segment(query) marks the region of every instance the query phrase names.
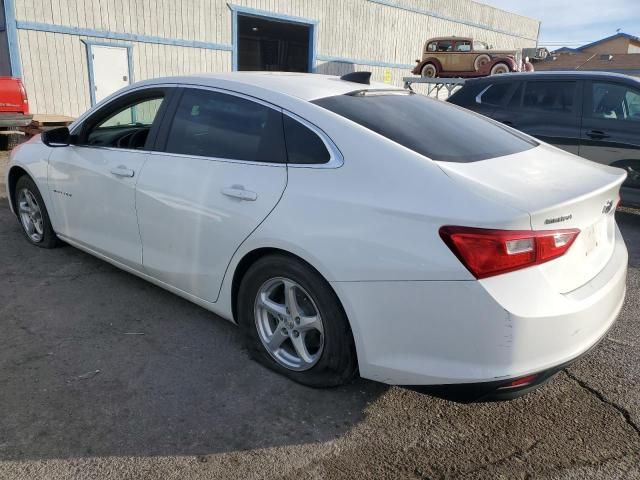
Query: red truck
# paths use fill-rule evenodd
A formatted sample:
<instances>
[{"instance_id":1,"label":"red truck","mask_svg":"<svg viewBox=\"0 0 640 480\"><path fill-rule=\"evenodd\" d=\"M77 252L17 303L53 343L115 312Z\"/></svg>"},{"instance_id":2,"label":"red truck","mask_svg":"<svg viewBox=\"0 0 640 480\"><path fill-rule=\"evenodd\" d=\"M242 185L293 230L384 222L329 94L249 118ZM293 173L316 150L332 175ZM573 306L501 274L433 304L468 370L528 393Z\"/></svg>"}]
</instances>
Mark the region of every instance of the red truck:
<instances>
[{"instance_id":1,"label":"red truck","mask_svg":"<svg viewBox=\"0 0 640 480\"><path fill-rule=\"evenodd\" d=\"M32 115L29 114L29 104L25 88L20 78L10 77L0 77L0 149L7 149L11 148L21 140L22 134L18 133L20 128L28 126L32 120Z\"/></svg>"}]
</instances>

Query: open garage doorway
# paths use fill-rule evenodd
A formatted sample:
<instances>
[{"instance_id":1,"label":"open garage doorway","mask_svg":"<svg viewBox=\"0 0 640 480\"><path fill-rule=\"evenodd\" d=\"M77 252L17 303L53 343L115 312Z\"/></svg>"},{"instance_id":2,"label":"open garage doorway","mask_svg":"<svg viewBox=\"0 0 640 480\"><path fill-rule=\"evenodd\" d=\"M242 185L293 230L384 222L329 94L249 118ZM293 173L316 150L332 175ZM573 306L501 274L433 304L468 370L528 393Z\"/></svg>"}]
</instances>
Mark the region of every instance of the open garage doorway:
<instances>
[{"instance_id":1,"label":"open garage doorway","mask_svg":"<svg viewBox=\"0 0 640 480\"><path fill-rule=\"evenodd\" d=\"M236 47L237 62L236 69L242 71L275 71L308 72L313 71L313 31L314 25L274 18L237 13Z\"/></svg>"}]
</instances>

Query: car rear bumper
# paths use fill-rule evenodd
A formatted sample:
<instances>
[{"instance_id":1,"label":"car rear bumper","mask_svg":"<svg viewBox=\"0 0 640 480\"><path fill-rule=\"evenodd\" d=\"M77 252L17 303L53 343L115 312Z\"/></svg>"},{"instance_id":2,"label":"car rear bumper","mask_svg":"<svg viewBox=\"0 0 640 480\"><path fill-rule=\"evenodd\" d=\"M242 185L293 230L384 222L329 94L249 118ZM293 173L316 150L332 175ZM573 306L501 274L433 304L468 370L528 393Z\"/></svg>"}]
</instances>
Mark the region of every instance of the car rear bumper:
<instances>
[{"instance_id":1,"label":"car rear bumper","mask_svg":"<svg viewBox=\"0 0 640 480\"><path fill-rule=\"evenodd\" d=\"M593 347L613 324L623 304L626 289L627 251L619 231L616 228L616 244L611 258L602 271L587 284L567 294L551 292L546 285L531 284L531 273L514 272L480 281L332 282L348 314L355 339L361 376L384 383L406 385L444 385L498 382L551 370L573 360ZM512 305L514 294L518 299L517 308Z\"/></svg>"},{"instance_id":2,"label":"car rear bumper","mask_svg":"<svg viewBox=\"0 0 640 480\"><path fill-rule=\"evenodd\" d=\"M33 116L28 114L27 115L18 113L0 113L0 128L17 127L22 127L27 126L31 123Z\"/></svg>"}]
</instances>

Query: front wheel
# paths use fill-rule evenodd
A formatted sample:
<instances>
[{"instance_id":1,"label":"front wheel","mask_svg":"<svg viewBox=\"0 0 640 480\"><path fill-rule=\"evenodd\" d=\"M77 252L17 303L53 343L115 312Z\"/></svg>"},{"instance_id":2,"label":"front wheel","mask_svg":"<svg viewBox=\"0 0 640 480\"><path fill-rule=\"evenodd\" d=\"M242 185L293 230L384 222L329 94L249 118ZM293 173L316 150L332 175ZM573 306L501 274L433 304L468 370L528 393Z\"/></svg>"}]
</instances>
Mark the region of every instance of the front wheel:
<instances>
[{"instance_id":1,"label":"front wheel","mask_svg":"<svg viewBox=\"0 0 640 480\"><path fill-rule=\"evenodd\" d=\"M25 175L18 179L15 190L14 201L16 212L26 238L34 245L44 248L53 248L59 245L60 241L56 235L51 224L47 210L42 197L34 181L29 177Z\"/></svg>"},{"instance_id":2,"label":"front wheel","mask_svg":"<svg viewBox=\"0 0 640 480\"><path fill-rule=\"evenodd\" d=\"M335 293L320 274L302 261L283 255L270 255L260 259L248 269L240 285L237 308L239 324L243 331L247 348L253 358L262 364L302 384L314 387L329 387L348 383L357 373L357 364L352 336L345 313Z\"/></svg>"},{"instance_id":3,"label":"front wheel","mask_svg":"<svg viewBox=\"0 0 640 480\"><path fill-rule=\"evenodd\" d=\"M437 69L435 65L431 63L426 63L423 67L421 71L421 76L425 78L434 78L436 77L438 73Z\"/></svg>"},{"instance_id":4,"label":"front wheel","mask_svg":"<svg viewBox=\"0 0 640 480\"><path fill-rule=\"evenodd\" d=\"M510 69L508 65L504 63L497 63L491 68L490 75L504 74L510 72Z\"/></svg>"}]
</instances>

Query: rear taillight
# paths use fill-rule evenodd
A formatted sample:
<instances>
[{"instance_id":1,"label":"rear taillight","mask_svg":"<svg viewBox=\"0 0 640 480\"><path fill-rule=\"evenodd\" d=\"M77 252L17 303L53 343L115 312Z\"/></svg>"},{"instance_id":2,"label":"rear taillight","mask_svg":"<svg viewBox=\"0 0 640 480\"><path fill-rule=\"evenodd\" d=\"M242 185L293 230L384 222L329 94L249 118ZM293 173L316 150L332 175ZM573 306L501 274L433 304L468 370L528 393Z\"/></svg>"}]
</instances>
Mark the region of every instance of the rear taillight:
<instances>
[{"instance_id":1,"label":"rear taillight","mask_svg":"<svg viewBox=\"0 0 640 480\"><path fill-rule=\"evenodd\" d=\"M469 271L478 279L484 278L524 268L543 263L561 256L567 251L575 240L580 231L576 229L570 229L547 231L530 231L500 230L453 226L442 226L439 232L442 239Z\"/></svg>"}]
</instances>

